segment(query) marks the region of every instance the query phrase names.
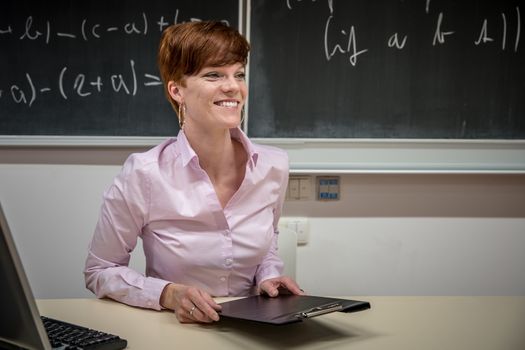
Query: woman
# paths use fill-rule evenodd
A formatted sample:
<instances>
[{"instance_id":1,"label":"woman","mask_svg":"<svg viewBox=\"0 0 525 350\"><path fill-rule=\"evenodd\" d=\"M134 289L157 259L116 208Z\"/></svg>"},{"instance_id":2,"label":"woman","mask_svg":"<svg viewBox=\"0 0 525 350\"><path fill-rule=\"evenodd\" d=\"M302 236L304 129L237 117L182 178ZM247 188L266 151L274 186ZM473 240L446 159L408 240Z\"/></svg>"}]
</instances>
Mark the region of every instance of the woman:
<instances>
[{"instance_id":1,"label":"woman","mask_svg":"<svg viewBox=\"0 0 525 350\"><path fill-rule=\"evenodd\" d=\"M176 139L170 139L144 153L131 155L112 185L105 193L100 216L89 250L84 273L87 287L99 297L109 297L130 305L158 309L173 309L180 322L210 322L219 320L218 312L222 308L211 298L221 296L243 296L258 293L276 296L282 286L295 294L303 293L292 279L282 276L282 262L277 255L277 226L283 204L288 178L288 157L279 149L253 144L239 128L243 107L247 97L245 74L249 44L236 30L218 22L194 22L170 26L162 35L158 58L160 71L167 97L177 113L181 129ZM131 251L135 248L138 236L142 239L146 260L146 276L128 268Z\"/></svg>"}]
</instances>

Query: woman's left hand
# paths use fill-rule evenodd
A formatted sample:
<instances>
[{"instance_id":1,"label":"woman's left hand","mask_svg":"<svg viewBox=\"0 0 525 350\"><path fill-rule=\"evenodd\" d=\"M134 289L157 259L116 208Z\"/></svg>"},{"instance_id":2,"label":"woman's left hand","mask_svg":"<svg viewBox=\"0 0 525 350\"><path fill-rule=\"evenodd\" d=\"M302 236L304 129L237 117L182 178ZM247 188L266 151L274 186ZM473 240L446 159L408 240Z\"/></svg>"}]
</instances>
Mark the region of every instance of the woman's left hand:
<instances>
[{"instance_id":1,"label":"woman's left hand","mask_svg":"<svg viewBox=\"0 0 525 350\"><path fill-rule=\"evenodd\" d=\"M294 280L289 277L285 276L282 276L274 278L268 279L260 283L259 288L259 292L260 294L264 293L271 297L275 297L279 295L280 289L285 289L291 293L297 295L304 295L304 292L298 285Z\"/></svg>"}]
</instances>

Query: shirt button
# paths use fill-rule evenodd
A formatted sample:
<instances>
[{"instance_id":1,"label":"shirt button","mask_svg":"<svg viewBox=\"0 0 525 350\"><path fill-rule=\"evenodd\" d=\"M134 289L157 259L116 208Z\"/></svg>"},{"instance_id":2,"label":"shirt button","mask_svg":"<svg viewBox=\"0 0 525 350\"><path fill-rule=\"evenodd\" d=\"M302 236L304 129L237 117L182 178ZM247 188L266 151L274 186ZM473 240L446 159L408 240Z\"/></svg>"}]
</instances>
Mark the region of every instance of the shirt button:
<instances>
[{"instance_id":1,"label":"shirt button","mask_svg":"<svg viewBox=\"0 0 525 350\"><path fill-rule=\"evenodd\" d=\"M222 276L224 277L220 277L220 281L222 282L226 281L226 277Z\"/></svg>"},{"instance_id":2,"label":"shirt button","mask_svg":"<svg viewBox=\"0 0 525 350\"><path fill-rule=\"evenodd\" d=\"M225 264L228 266L230 266L232 263L232 259L229 259L229 258L225 260Z\"/></svg>"}]
</instances>

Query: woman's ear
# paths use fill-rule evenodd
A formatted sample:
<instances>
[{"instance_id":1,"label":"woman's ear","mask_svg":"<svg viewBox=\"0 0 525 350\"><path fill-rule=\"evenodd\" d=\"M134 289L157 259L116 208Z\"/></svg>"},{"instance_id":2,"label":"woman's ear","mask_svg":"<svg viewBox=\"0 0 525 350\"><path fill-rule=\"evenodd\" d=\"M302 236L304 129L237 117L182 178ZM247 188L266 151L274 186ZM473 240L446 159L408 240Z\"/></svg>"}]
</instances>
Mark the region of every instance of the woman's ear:
<instances>
[{"instance_id":1,"label":"woman's ear","mask_svg":"<svg viewBox=\"0 0 525 350\"><path fill-rule=\"evenodd\" d=\"M178 84L177 84L173 81L169 81L168 84L168 90L170 97L178 103L180 104L183 101L182 94L181 90Z\"/></svg>"}]
</instances>

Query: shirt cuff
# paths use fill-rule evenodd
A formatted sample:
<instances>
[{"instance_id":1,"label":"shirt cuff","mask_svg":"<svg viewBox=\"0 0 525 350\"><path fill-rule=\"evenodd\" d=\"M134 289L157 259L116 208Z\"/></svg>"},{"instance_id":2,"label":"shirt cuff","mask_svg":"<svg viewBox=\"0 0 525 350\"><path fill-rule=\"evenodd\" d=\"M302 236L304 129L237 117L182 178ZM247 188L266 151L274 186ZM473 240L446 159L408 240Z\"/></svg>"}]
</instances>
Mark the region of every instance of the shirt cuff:
<instances>
[{"instance_id":1,"label":"shirt cuff","mask_svg":"<svg viewBox=\"0 0 525 350\"><path fill-rule=\"evenodd\" d=\"M165 309L160 305L160 297L164 289L167 284L171 283L171 282L164 280L152 277L147 277L144 284L143 289L145 300L145 306L152 309L159 310Z\"/></svg>"},{"instance_id":2,"label":"shirt cuff","mask_svg":"<svg viewBox=\"0 0 525 350\"><path fill-rule=\"evenodd\" d=\"M282 271L281 271L276 267L267 267L257 273L256 278L256 283L257 287L264 281L268 279L274 278L282 276Z\"/></svg>"}]
</instances>

